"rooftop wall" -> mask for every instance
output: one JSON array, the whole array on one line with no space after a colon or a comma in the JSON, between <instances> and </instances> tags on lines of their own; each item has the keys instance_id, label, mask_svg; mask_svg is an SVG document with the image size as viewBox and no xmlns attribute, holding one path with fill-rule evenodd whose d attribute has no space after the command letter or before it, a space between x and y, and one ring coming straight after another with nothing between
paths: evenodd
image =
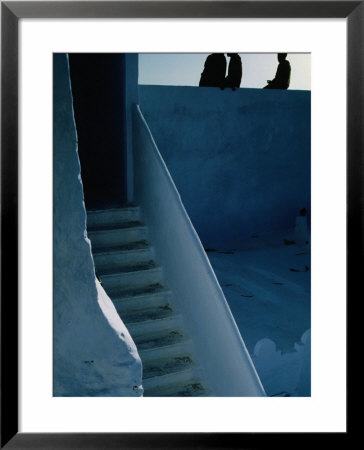
<instances>
[{"instance_id":1,"label":"rooftop wall","mask_svg":"<svg viewBox=\"0 0 364 450\"><path fill-rule=\"evenodd\" d=\"M139 90L141 108L191 219L205 247L210 246L221 247L235 245L254 234L293 228L298 211L305 206L310 212L310 91L285 91L241 88L235 91L229 89L140 85Z\"/></svg>"}]
</instances>

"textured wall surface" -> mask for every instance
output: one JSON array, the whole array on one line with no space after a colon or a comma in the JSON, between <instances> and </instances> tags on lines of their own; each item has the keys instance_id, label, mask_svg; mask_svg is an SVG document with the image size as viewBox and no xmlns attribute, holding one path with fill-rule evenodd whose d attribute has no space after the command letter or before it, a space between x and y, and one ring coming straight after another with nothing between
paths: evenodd
<instances>
[{"instance_id":1,"label":"textured wall surface","mask_svg":"<svg viewBox=\"0 0 364 450\"><path fill-rule=\"evenodd\" d=\"M149 128L137 109L134 116L134 137L135 191L136 201L140 205L143 219L148 224L149 234L155 250L156 259L162 266L166 285L172 290L173 296L171 301L183 315L184 327L193 342L197 358L203 369L204 374L203 378L214 396L265 396L264 391L248 353L205 252L182 204L178 193L150 133Z\"/></svg>"},{"instance_id":2,"label":"textured wall surface","mask_svg":"<svg viewBox=\"0 0 364 450\"><path fill-rule=\"evenodd\" d=\"M54 396L138 396L142 395L141 380L142 366L135 346L128 332L117 313L111 301L95 278L94 267L89 240L86 235L86 216L77 150L76 137L73 115L67 56L63 54L55 54L54 59L54 145L53 201L54 215L53 243L54 265L53 271L54 293L53 323L54 335L53 349L54 361Z\"/></svg>"},{"instance_id":3,"label":"textured wall surface","mask_svg":"<svg viewBox=\"0 0 364 450\"><path fill-rule=\"evenodd\" d=\"M294 227L296 215L303 206L310 211L310 91L289 91L254 89L239 89L234 92L229 89L163 86L139 86L141 108L191 219L205 247L234 245L256 233L267 233Z\"/></svg>"}]
</instances>

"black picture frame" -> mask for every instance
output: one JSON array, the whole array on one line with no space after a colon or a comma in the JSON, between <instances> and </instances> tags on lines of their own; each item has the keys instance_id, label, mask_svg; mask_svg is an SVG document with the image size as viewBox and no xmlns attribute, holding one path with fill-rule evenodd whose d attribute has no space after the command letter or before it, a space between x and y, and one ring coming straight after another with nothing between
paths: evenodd
<instances>
[{"instance_id":1,"label":"black picture frame","mask_svg":"<svg viewBox=\"0 0 364 450\"><path fill-rule=\"evenodd\" d=\"M347 301L356 294L363 267L363 204L364 83L364 1L158 1L135 1L74 1L70 2L30 1L1 1L1 258L1 448L18 449L62 449L157 448L262 448L276 444L283 446L303 445L311 437L309 433L299 434L285 434L283 442L281 433L76 433L18 433L18 251L18 125L18 23L21 18L243 18L347 18L347 227ZM337 443L345 445L349 435L349 421L346 433L334 433ZM322 439L327 443L327 434L317 432L314 437L316 444Z\"/></svg>"}]
</instances>

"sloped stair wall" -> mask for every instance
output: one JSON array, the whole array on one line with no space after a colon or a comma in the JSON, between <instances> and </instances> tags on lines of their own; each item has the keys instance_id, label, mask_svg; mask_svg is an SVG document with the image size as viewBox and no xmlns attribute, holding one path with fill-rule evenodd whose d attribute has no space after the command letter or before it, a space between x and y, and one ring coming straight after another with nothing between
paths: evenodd
<instances>
[{"instance_id":1,"label":"sloped stair wall","mask_svg":"<svg viewBox=\"0 0 364 450\"><path fill-rule=\"evenodd\" d=\"M210 389L215 396L265 396L264 390L243 341L224 296L198 237L186 212L173 182L138 105L133 112L133 130L135 201L141 208L143 221L148 224L150 236L154 246L156 259L163 267L165 277L172 292L176 308L183 313L184 326L193 340L198 360L203 368Z\"/></svg>"}]
</instances>

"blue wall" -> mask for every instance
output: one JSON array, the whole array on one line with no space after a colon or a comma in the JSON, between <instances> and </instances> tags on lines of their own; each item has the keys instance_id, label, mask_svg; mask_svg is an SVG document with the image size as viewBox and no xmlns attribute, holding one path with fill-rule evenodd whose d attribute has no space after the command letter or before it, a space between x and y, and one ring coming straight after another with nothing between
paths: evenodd
<instances>
[{"instance_id":1,"label":"blue wall","mask_svg":"<svg viewBox=\"0 0 364 450\"><path fill-rule=\"evenodd\" d=\"M53 54L53 61L53 396L141 396L141 390L133 387L141 385L142 367L135 345L107 295L95 278L95 269L89 240L86 236L86 215L77 144L77 138L73 113L68 58L66 54Z\"/></svg>"},{"instance_id":2,"label":"blue wall","mask_svg":"<svg viewBox=\"0 0 364 450\"><path fill-rule=\"evenodd\" d=\"M204 245L218 247L235 246L253 234L293 228L298 211L305 206L310 211L310 91L288 91L251 89L225 90L213 88L159 86L139 86L140 105L189 215Z\"/></svg>"}]
</instances>

